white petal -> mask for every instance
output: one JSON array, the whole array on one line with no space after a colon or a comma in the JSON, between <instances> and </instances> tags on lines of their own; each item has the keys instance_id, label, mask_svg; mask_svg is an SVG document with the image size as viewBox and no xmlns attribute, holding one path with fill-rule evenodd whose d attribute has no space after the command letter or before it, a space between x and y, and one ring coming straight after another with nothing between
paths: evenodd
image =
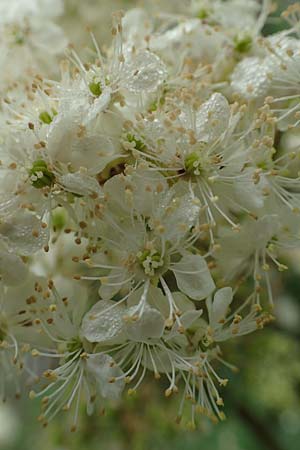
<instances>
[{"instance_id":1,"label":"white petal","mask_svg":"<svg viewBox=\"0 0 300 450\"><path fill-rule=\"evenodd\" d=\"M164 331L165 322L164 318L160 312L154 308L146 307L144 312L139 320L132 322L128 322L126 326L126 332L129 338L135 341L144 341L150 338L160 338ZM133 307L128 309L128 314L129 316L133 314L137 307Z\"/></svg>"},{"instance_id":2,"label":"white petal","mask_svg":"<svg viewBox=\"0 0 300 450\"><path fill-rule=\"evenodd\" d=\"M122 72L123 80L122 85L131 92L136 94L148 92L154 92L164 81L167 77L167 71L166 67L159 57L148 51L139 51L137 54L132 56L130 61L126 62Z\"/></svg>"},{"instance_id":3,"label":"white petal","mask_svg":"<svg viewBox=\"0 0 300 450\"><path fill-rule=\"evenodd\" d=\"M180 292L172 292L172 295L178 309L183 313L187 312L188 311L195 311L195 304L185 295Z\"/></svg>"},{"instance_id":4,"label":"white petal","mask_svg":"<svg viewBox=\"0 0 300 450\"><path fill-rule=\"evenodd\" d=\"M139 169L132 177L134 192L134 205L137 210L141 214L145 216L151 216L155 210L162 197L165 195L168 190L168 185L164 177L159 173L155 171L151 172L147 170L139 168Z\"/></svg>"},{"instance_id":5,"label":"white petal","mask_svg":"<svg viewBox=\"0 0 300 450\"><path fill-rule=\"evenodd\" d=\"M86 362L86 367L88 375L92 376L93 380L96 385L97 389L104 398L112 399L114 400L119 398L123 390L125 384L123 379L111 382L112 379L122 376L123 374L122 370L118 367L111 356L104 354L94 354L89 356Z\"/></svg>"},{"instance_id":6,"label":"white petal","mask_svg":"<svg viewBox=\"0 0 300 450\"><path fill-rule=\"evenodd\" d=\"M155 203L156 207L154 211L157 216L153 219L158 219L162 221L164 225L166 238L170 241L185 236L196 223L199 216L200 206L195 201L190 192L187 193L189 183L179 182L161 197L159 205L157 205L158 198Z\"/></svg>"},{"instance_id":7,"label":"white petal","mask_svg":"<svg viewBox=\"0 0 300 450\"><path fill-rule=\"evenodd\" d=\"M96 118L99 113L105 110L108 106L111 100L111 90L110 88L106 88L100 97L95 99L95 100L92 106L90 107L87 115L83 122L83 125L86 125L91 121Z\"/></svg>"},{"instance_id":8,"label":"white petal","mask_svg":"<svg viewBox=\"0 0 300 450\"><path fill-rule=\"evenodd\" d=\"M156 369L159 373L171 373L172 371L173 361L170 360L170 356L169 353L164 349L166 348L160 347L162 348L157 348L155 352L153 352L152 357L154 361ZM150 356L149 352L145 352L143 360L143 366L147 368L149 370L154 371L153 361L152 360Z\"/></svg>"},{"instance_id":9,"label":"white petal","mask_svg":"<svg viewBox=\"0 0 300 450\"><path fill-rule=\"evenodd\" d=\"M84 316L81 328L81 335L89 341L92 342L105 342L122 335L124 323L123 317L125 309L122 305L118 305L114 302L101 300L93 306L91 310Z\"/></svg>"},{"instance_id":10,"label":"white petal","mask_svg":"<svg viewBox=\"0 0 300 450\"><path fill-rule=\"evenodd\" d=\"M212 278L205 259L199 255L189 255L187 254L177 263L173 265L172 269L175 275L178 287L182 292L194 300L202 300L212 293L215 288L215 284Z\"/></svg>"},{"instance_id":11,"label":"white petal","mask_svg":"<svg viewBox=\"0 0 300 450\"><path fill-rule=\"evenodd\" d=\"M34 45L40 49L38 50L44 51L48 53L48 55L56 55L63 52L68 45L68 41L62 29L57 25L48 21L46 26L41 26L41 24L36 21L36 28L34 34Z\"/></svg>"},{"instance_id":12,"label":"white petal","mask_svg":"<svg viewBox=\"0 0 300 450\"><path fill-rule=\"evenodd\" d=\"M203 311L204 310L189 310L191 311L187 311L180 317L180 321L185 329L189 329L194 322L202 315Z\"/></svg>"},{"instance_id":13,"label":"white petal","mask_svg":"<svg viewBox=\"0 0 300 450\"><path fill-rule=\"evenodd\" d=\"M144 9L138 8L133 8L126 12L122 22L123 30L123 34L126 39L126 43L128 40L130 45L141 45L144 41L146 44L145 37L152 31L152 27L148 15Z\"/></svg>"},{"instance_id":14,"label":"white petal","mask_svg":"<svg viewBox=\"0 0 300 450\"><path fill-rule=\"evenodd\" d=\"M233 92L240 94L243 97L249 100L254 99L259 99L263 101L266 96L267 96L268 90L271 84L270 79L268 76L270 69L264 61L255 57L247 58L238 64L232 75L232 81L231 85Z\"/></svg>"},{"instance_id":15,"label":"white petal","mask_svg":"<svg viewBox=\"0 0 300 450\"><path fill-rule=\"evenodd\" d=\"M120 269L115 269L111 270L106 281L105 278L107 277L103 277L101 286L99 289L99 295L103 300L108 300L114 297L114 295L118 293L127 283L123 283L128 277L128 272L122 268Z\"/></svg>"},{"instance_id":16,"label":"white petal","mask_svg":"<svg viewBox=\"0 0 300 450\"><path fill-rule=\"evenodd\" d=\"M280 221L279 216L275 214L266 215L256 221L250 223L247 227L246 233L248 234L248 240L252 243L253 249L259 250L265 247L272 238L279 232L280 228Z\"/></svg>"},{"instance_id":17,"label":"white petal","mask_svg":"<svg viewBox=\"0 0 300 450\"><path fill-rule=\"evenodd\" d=\"M214 297L211 308L210 313L209 311L210 320L212 327L216 326L222 320L226 317L229 305L230 305L233 299L233 293L231 287L226 287L217 291Z\"/></svg>"},{"instance_id":18,"label":"white petal","mask_svg":"<svg viewBox=\"0 0 300 450\"><path fill-rule=\"evenodd\" d=\"M147 297L147 304L157 310L166 318L168 317L169 313L169 303L166 297L163 293L161 289L150 285L148 290ZM142 288L137 289L134 293L130 295L127 301L127 305L130 307L137 306L140 301L143 293L144 287L140 287Z\"/></svg>"},{"instance_id":19,"label":"white petal","mask_svg":"<svg viewBox=\"0 0 300 450\"><path fill-rule=\"evenodd\" d=\"M0 251L0 279L3 280L4 284L11 286L15 286L24 282L25 282L28 275L28 268L24 263L21 258L13 254Z\"/></svg>"},{"instance_id":20,"label":"white petal","mask_svg":"<svg viewBox=\"0 0 300 450\"><path fill-rule=\"evenodd\" d=\"M23 212L15 215L6 219L0 225L0 239L2 238L6 243L10 250L22 255L32 255L48 243L49 236L49 232L48 228L43 228L41 220L32 214L21 211Z\"/></svg>"},{"instance_id":21,"label":"white petal","mask_svg":"<svg viewBox=\"0 0 300 450\"><path fill-rule=\"evenodd\" d=\"M203 310L199 310L193 309L195 310L191 310L187 311L180 316L180 323L182 327L186 330L190 328L195 321L200 318L203 312ZM166 341L172 339L173 339L177 336L180 336L179 327L179 325L176 321L170 332L164 338Z\"/></svg>"},{"instance_id":22,"label":"white petal","mask_svg":"<svg viewBox=\"0 0 300 450\"><path fill-rule=\"evenodd\" d=\"M208 101L203 104L199 111L197 115L196 121L197 129L197 135L202 141L207 142L211 142L219 138L224 132L228 127L230 116L230 107L228 101L222 94L216 93L210 97Z\"/></svg>"},{"instance_id":23,"label":"white petal","mask_svg":"<svg viewBox=\"0 0 300 450\"><path fill-rule=\"evenodd\" d=\"M101 191L100 187L96 179L89 176L85 173L78 172L74 173L69 173L61 176L58 181L63 185L64 189L72 193L80 195L89 195L93 193L100 193Z\"/></svg>"},{"instance_id":24,"label":"white petal","mask_svg":"<svg viewBox=\"0 0 300 450\"><path fill-rule=\"evenodd\" d=\"M255 209L261 208L264 206L264 202L262 190L260 186L253 183L253 171L245 169L244 172L244 177L240 182L238 179L235 181L233 194L235 197L238 204L242 205L250 210ZM246 173L250 177L248 178L246 177Z\"/></svg>"}]
</instances>

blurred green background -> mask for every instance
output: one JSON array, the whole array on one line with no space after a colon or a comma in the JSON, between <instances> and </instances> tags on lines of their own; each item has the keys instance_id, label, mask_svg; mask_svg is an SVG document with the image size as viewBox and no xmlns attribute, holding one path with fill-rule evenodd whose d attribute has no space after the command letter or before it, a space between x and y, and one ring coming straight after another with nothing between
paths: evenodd
<instances>
[{"instance_id":1,"label":"blurred green background","mask_svg":"<svg viewBox=\"0 0 300 450\"><path fill-rule=\"evenodd\" d=\"M39 410L38 402L30 401L26 398L0 405L0 450L96 450L150 450L154 449L191 450L202 448L208 450L299 450L300 445L300 256L296 251L291 257L291 270L280 279L276 288L277 304L276 309L278 320L264 330L253 335L229 343L225 349L225 359L231 361L241 369L239 373L227 374L230 381L223 393L227 420L217 425L213 425L205 421L201 422L198 430L193 432L187 430L184 423L179 426L175 422L177 407L176 399L164 399L163 390L151 379L135 398L125 398L123 403L91 417L87 417L83 410L79 421L80 427L76 433L70 433L68 417L61 415L44 430L36 420ZM275 14L265 28L265 32L269 33L284 26ZM289 4L294 2L281 0L277 14Z\"/></svg>"}]
</instances>

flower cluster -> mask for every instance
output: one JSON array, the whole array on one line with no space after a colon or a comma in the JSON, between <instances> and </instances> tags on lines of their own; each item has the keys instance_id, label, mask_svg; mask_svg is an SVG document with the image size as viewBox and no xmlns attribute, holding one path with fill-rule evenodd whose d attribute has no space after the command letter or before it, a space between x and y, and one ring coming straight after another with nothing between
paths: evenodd
<instances>
[{"instance_id":1,"label":"flower cluster","mask_svg":"<svg viewBox=\"0 0 300 450\"><path fill-rule=\"evenodd\" d=\"M42 71L43 74L50 75L56 73L57 60L54 58L63 52L67 42L64 32L54 21L63 14L63 0L2 0L0 6L0 64L3 69L0 80L0 92L5 94L7 90L13 88L14 84L19 81L29 80L38 71Z\"/></svg>"},{"instance_id":2,"label":"flower cluster","mask_svg":"<svg viewBox=\"0 0 300 450\"><path fill-rule=\"evenodd\" d=\"M7 73L0 77L4 92L0 113L0 391L5 399L8 383L14 383L17 395L30 384L30 398L41 398L41 421L44 426L61 410L71 410L75 430L80 402L84 399L89 414L107 399L118 399L125 388L131 394L137 391L148 374L164 379L166 397L177 394L179 399L178 421L187 413L194 428L198 412L216 421L225 417L220 389L229 382L224 376L233 366L222 357L222 342L259 330L272 319L273 287L278 271L286 270L286 251L298 244L300 203L299 150L300 110L300 46L299 41L300 7L292 6L285 14L291 28L266 38L260 33L271 9L270 1L249 0L169 2L164 12L135 9L113 15L112 45L103 52L91 33L92 50L84 61L70 45L60 66L61 80L48 80L41 67L40 56L56 74L56 56L66 40L52 18L63 13L61 0L11 0L0 4L0 31L8 59ZM22 63L31 64L32 79Z\"/></svg>"}]
</instances>

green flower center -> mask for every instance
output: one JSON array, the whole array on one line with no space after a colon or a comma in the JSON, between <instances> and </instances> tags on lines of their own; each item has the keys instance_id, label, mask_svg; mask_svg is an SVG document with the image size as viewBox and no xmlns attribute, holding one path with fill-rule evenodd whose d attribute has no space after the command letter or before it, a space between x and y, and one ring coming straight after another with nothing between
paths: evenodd
<instances>
[{"instance_id":1,"label":"green flower center","mask_svg":"<svg viewBox=\"0 0 300 450\"><path fill-rule=\"evenodd\" d=\"M81 350L82 348L82 343L80 339L78 338L73 340L67 344L67 351L71 353L74 353Z\"/></svg>"},{"instance_id":2,"label":"green flower center","mask_svg":"<svg viewBox=\"0 0 300 450\"><path fill-rule=\"evenodd\" d=\"M210 15L208 10L203 8L198 12L197 17L202 20L207 19L209 16Z\"/></svg>"},{"instance_id":3,"label":"green flower center","mask_svg":"<svg viewBox=\"0 0 300 450\"><path fill-rule=\"evenodd\" d=\"M239 52L240 53L246 53L251 50L252 44L252 40L251 36L246 36L248 35L241 37L237 36L234 38L235 46L235 50Z\"/></svg>"},{"instance_id":4,"label":"green flower center","mask_svg":"<svg viewBox=\"0 0 300 450\"><path fill-rule=\"evenodd\" d=\"M100 82L91 82L89 85L90 92L95 96L98 97L102 94L102 90Z\"/></svg>"},{"instance_id":5,"label":"green flower center","mask_svg":"<svg viewBox=\"0 0 300 450\"><path fill-rule=\"evenodd\" d=\"M156 249L148 250L147 249L143 251L138 253L137 256L139 262L146 275L153 276L155 275L156 271L160 269L164 264L164 260L163 260L161 255L158 251L154 250Z\"/></svg>"},{"instance_id":6,"label":"green flower center","mask_svg":"<svg viewBox=\"0 0 300 450\"><path fill-rule=\"evenodd\" d=\"M40 113L39 117L40 121L46 124L51 124L51 123L53 119L53 117L51 117L51 115L46 111L44 111Z\"/></svg>"},{"instance_id":7,"label":"green flower center","mask_svg":"<svg viewBox=\"0 0 300 450\"><path fill-rule=\"evenodd\" d=\"M191 175L200 175L201 171L201 157L199 153L200 152L192 152L192 153L186 156L184 163L186 172Z\"/></svg>"},{"instance_id":8,"label":"green flower center","mask_svg":"<svg viewBox=\"0 0 300 450\"><path fill-rule=\"evenodd\" d=\"M134 135L130 134L127 134L127 138L128 142L133 143L136 149L140 151L143 151L145 149L145 145L141 140L137 139Z\"/></svg>"},{"instance_id":9,"label":"green flower center","mask_svg":"<svg viewBox=\"0 0 300 450\"><path fill-rule=\"evenodd\" d=\"M66 349L69 354L66 359L66 362L70 361L75 355L75 353L81 353L78 355L78 359L83 352L84 352L83 345L80 339L78 338L74 338L73 340L67 343L66 348Z\"/></svg>"},{"instance_id":10,"label":"green flower center","mask_svg":"<svg viewBox=\"0 0 300 450\"><path fill-rule=\"evenodd\" d=\"M25 41L24 36L20 33L16 33L15 38L15 43L18 45L23 45Z\"/></svg>"},{"instance_id":11,"label":"green flower center","mask_svg":"<svg viewBox=\"0 0 300 450\"><path fill-rule=\"evenodd\" d=\"M58 207L53 211L52 216L52 225L54 230L57 231L64 229L67 223L67 214L64 208L60 207Z\"/></svg>"},{"instance_id":12,"label":"green flower center","mask_svg":"<svg viewBox=\"0 0 300 450\"><path fill-rule=\"evenodd\" d=\"M35 188L40 189L48 186L49 187L53 186L53 185L55 181L55 175L48 169L47 164L44 160L36 160L33 164L32 168L29 170L29 174L32 184Z\"/></svg>"}]
</instances>

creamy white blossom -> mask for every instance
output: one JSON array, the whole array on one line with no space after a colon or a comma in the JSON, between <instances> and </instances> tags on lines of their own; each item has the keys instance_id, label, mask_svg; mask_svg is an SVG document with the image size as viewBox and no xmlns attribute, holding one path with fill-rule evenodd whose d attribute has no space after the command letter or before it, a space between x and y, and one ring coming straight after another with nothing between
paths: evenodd
<instances>
[{"instance_id":1,"label":"creamy white blossom","mask_svg":"<svg viewBox=\"0 0 300 450\"><path fill-rule=\"evenodd\" d=\"M30 76L34 75L34 71L43 71L55 73L51 63L55 66L57 62L56 56L62 53L67 44L67 40L62 29L55 23L55 19L63 14L63 0L14 0L10 1L2 0L0 7L0 55L1 66L5 68L5 72L1 75L0 86L1 90L6 88L13 84L13 81L28 80Z\"/></svg>"},{"instance_id":2,"label":"creamy white blossom","mask_svg":"<svg viewBox=\"0 0 300 450\"><path fill-rule=\"evenodd\" d=\"M121 401L123 391L137 393L148 373L157 379L164 378L164 396L179 394L178 423L188 413L190 427L195 428L200 413L215 421L225 419L221 390L229 380L223 376L223 366L235 370L222 356L222 343L259 330L274 319L270 311L276 301L273 285L278 273L288 269L287 250L299 245L300 180L299 7L293 6L284 15L292 27L275 35L262 37L262 29L271 9L271 1L207 0L145 2L145 7L113 14L111 44L103 46L96 33L88 33L90 44L87 53L70 44L60 65L56 58L67 46L63 26L69 36L76 17L75 41L83 38L79 13L100 29L108 18L104 11L107 2L92 2L90 9L82 2L65 1L66 13L61 0L3 0L0 5L0 58L5 69L0 76L1 103L0 108L0 395L5 399L11 383L18 394L29 385L30 397L42 400L39 419L44 426L62 410L72 413L72 431L77 427L80 402L84 401L88 415L105 402ZM69 14L72 3L75 11L72 19Z\"/></svg>"}]
</instances>

